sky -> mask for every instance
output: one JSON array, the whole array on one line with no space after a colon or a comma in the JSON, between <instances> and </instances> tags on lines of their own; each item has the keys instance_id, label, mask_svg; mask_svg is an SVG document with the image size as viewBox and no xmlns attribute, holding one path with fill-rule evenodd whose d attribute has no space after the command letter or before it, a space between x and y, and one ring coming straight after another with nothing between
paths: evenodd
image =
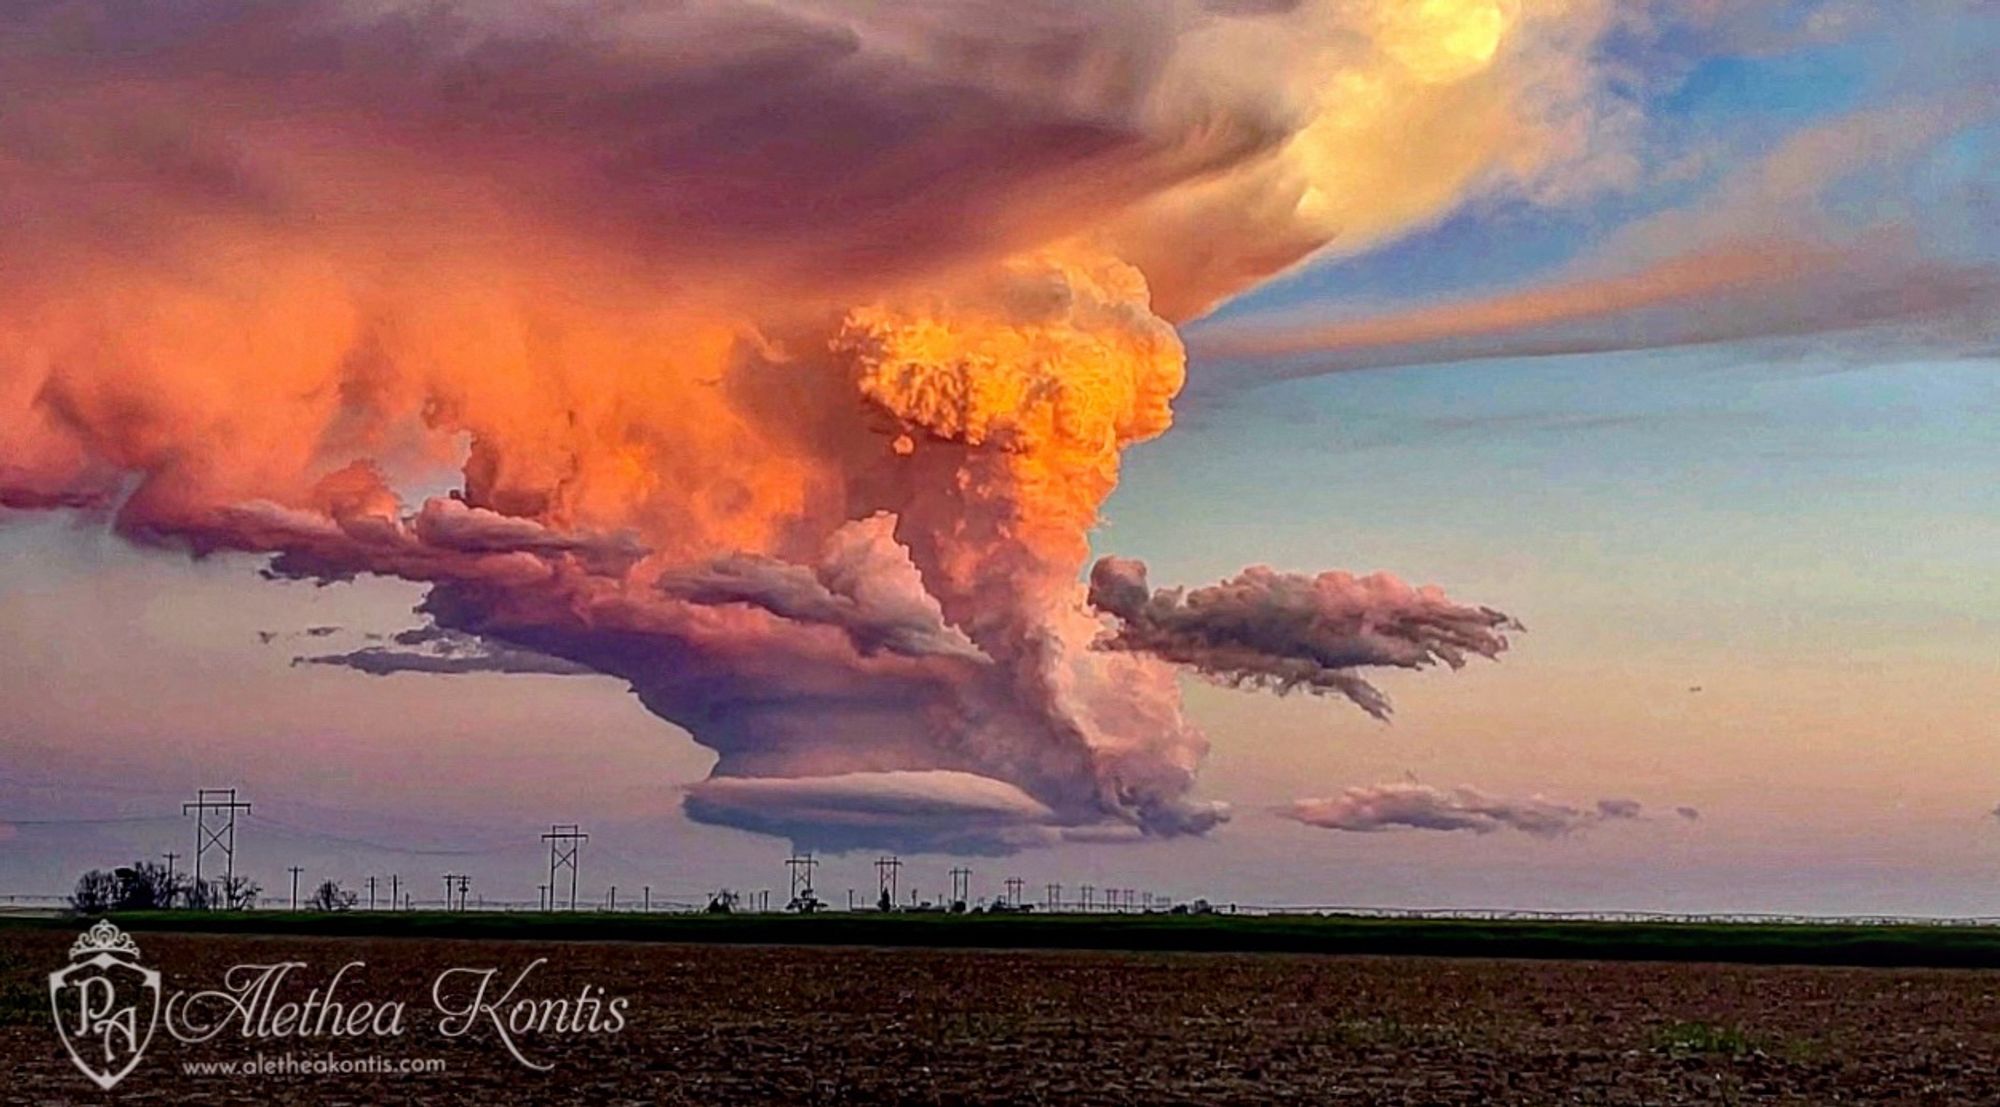
<instances>
[{"instance_id":1,"label":"sky","mask_svg":"<svg viewBox=\"0 0 2000 1107\"><path fill-rule=\"evenodd\" d=\"M0 133L0 269L23 275L0 334L0 893L60 893L82 869L193 846L178 805L198 787L237 786L253 804L238 865L278 890L288 864L353 886L394 873L421 896L466 871L478 896L534 901L549 822L585 824L583 895L695 902L717 887L782 890L792 847L819 850L821 896L872 898L874 857L901 852L904 888L937 895L962 861L985 896L1005 878L1261 904L2000 916L1997 530L2000 126L1990 5L1946 2L1892 18L1859 3L1621 5L1425 2L1029 7L1017 27L975 1L934 20L833 3L673 10L495 5L429 23L394 4L307 4L294 24L220 1L182 24L114 28L92 5L22 8L0 75L40 90Z\"/></svg>"}]
</instances>

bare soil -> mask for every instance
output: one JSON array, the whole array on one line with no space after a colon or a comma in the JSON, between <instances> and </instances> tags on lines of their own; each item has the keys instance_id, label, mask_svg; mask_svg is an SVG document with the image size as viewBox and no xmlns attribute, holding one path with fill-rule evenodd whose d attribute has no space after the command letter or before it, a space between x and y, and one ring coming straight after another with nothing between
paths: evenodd
<instances>
[{"instance_id":1,"label":"bare soil","mask_svg":"<svg viewBox=\"0 0 2000 1107\"><path fill-rule=\"evenodd\" d=\"M216 988L232 964L306 961L283 997L297 1000L350 959L366 963L341 986L341 1000L407 1000L406 1033L392 1039L256 1041L232 1033L198 1046L157 1034L137 1070L106 1094L74 1070L49 1017L46 972L66 964L70 933L14 930L0 935L0 1102L32 1104L866 1104L1408 1104L1412 1105L1837 1104L2000 1104L2000 971L1220 954L1142 954L138 934L146 964L165 974L167 990ZM456 1040L439 1036L430 988L439 971L456 966L500 969L494 995L535 957L549 958L518 995L556 999L595 985L629 1000L626 1028L614 1035L516 1035L521 1052L550 1072L533 1071L511 1057L488 1025ZM332 1054L339 1058L444 1058L443 1074L236 1076L186 1073L184 1063Z\"/></svg>"}]
</instances>

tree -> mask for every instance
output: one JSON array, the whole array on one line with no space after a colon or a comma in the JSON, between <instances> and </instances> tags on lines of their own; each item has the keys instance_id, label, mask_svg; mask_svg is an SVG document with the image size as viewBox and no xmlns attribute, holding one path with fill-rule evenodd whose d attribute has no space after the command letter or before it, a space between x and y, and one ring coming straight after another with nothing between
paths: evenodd
<instances>
[{"instance_id":1,"label":"tree","mask_svg":"<svg viewBox=\"0 0 2000 1107\"><path fill-rule=\"evenodd\" d=\"M235 876L222 883L222 901L228 910L246 910L253 909L262 890L260 884L242 876Z\"/></svg>"},{"instance_id":2,"label":"tree","mask_svg":"<svg viewBox=\"0 0 2000 1107\"><path fill-rule=\"evenodd\" d=\"M111 909L117 897L117 881L114 874L103 870L93 869L83 874L78 880L69 900L72 910L84 914L101 914Z\"/></svg>"},{"instance_id":3,"label":"tree","mask_svg":"<svg viewBox=\"0 0 2000 1107\"><path fill-rule=\"evenodd\" d=\"M110 870L91 870L80 877L69 901L73 909L85 913L100 913L111 911L163 910L192 905L195 899L192 883L184 874L171 873L166 867L154 862L142 861Z\"/></svg>"},{"instance_id":4,"label":"tree","mask_svg":"<svg viewBox=\"0 0 2000 1107\"><path fill-rule=\"evenodd\" d=\"M712 896L705 910L711 914L732 914L736 909L739 899L738 894L728 889L722 889Z\"/></svg>"},{"instance_id":5,"label":"tree","mask_svg":"<svg viewBox=\"0 0 2000 1107\"><path fill-rule=\"evenodd\" d=\"M320 911L346 911L354 907L358 902L358 893L343 890L337 881L327 879L315 889L308 901L308 908Z\"/></svg>"},{"instance_id":6,"label":"tree","mask_svg":"<svg viewBox=\"0 0 2000 1107\"><path fill-rule=\"evenodd\" d=\"M117 869L113 874L117 882L116 910L164 910L173 908L184 899L188 879L181 874L170 873L165 866L152 862L142 861Z\"/></svg>"},{"instance_id":7,"label":"tree","mask_svg":"<svg viewBox=\"0 0 2000 1107\"><path fill-rule=\"evenodd\" d=\"M882 889L879 897L877 907L879 911L889 912L894 910L894 904L886 887Z\"/></svg>"},{"instance_id":8,"label":"tree","mask_svg":"<svg viewBox=\"0 0 2000 1107\"><path fill-rule=\"evenodd\" d=\"M183 893L185 906L199 910L247 910L253 908L261 891L261 885L242 876L188 883Z\"/></svg>"}]
</instances>

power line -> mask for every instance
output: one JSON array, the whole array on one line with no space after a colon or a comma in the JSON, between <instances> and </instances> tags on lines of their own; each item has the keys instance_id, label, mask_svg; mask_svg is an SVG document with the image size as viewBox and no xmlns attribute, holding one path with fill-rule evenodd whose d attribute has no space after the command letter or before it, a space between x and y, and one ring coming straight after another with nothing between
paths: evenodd
<instances>
[{"instance_id":1,"label":"power line","mask_svg":"<svg viewBox=\"0 0 2000 1107\"><path fill-rule=\"evenodd\" d=\"M8 818L3 820L9 827L24 828L118 825L175 821L177 817L170 815L151 816L122 816L33 819L18 819Z\"/></svg>"},{"instance_id":2,"label":"power line","mask_svg":"<svg viewBox=\"0 0 2000 1107\"><path fill-rule=\"evenodd\" d=\"M447 848L425 849L394 845L373 840L329 833L287 823L262 815L246 815L249 821L306 838L326 843L370 849L390 853L415 856L477 856L500 852L509 847L497 846L482 848Z\"/></svg>"}]
</instances>

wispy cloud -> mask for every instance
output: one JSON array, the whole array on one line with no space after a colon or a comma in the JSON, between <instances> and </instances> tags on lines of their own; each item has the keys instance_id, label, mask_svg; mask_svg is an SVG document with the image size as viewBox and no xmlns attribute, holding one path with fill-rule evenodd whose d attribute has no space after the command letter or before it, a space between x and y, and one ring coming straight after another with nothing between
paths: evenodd
<instances>
[{"instance_id":1,"label":"wispy cloud","mask_svg":"<svg viewBox=\"0 0 2000 1107\"><path fill-rule=\"evenodd\" d=\"M486 673L565 675L592 675L595 670L567 660L435 626L425 626L396 633L392 646L366 646L352 651L294 657L291 664L342 667L377 676L404 673L447 675Z\"/></svg>"},{"instance_id":2,"label":"wispy cloud","mask_svg":"<svg viewBox=\"0 0 2000 1107\"><path fill-rule=\"evenodd\" d=\"M1358 315L1313 318L1299 313L1241 319L1196 329L1189 341L1194 358L1209 369L1196 375L1197 387L1220 389L1354 370L1491 358L1561 355L1860 331L1910 348L1964 350L1990 345L2000 331L2000 264L1938 255L1916 214L1859 222L1837 210L1836 192L1890 193L1911 164L1949 137L1993 115L1991 97L1968 94L1927 104L1856 113L1801 131L1758 162L1725 178L1689 206L1658 212L1627 226L1578 262L1539 284Z\"/></svg>"},{"instance_id":3,"label":"wispy cloud","mask_svg":"<svg viewBox=\"0 0 2000 1107\"><path fill-rule=\"evenodd\" d=\"M1299 799L1277 809L1275 814L1316 828L1348 832L1373 833L1395 830L1464 831L1485 835L1508 829L1543 838L1559 837L1604 823L1641 820L1644 806L1629 798L1605 798L1583 807L1539 797L1503 798L1467 786L1446 790L1410 781L1350 787L1337 797ZM1680 817L1692 819L1693 808L1677 808Z\"/></svg>"}]
</instances>

